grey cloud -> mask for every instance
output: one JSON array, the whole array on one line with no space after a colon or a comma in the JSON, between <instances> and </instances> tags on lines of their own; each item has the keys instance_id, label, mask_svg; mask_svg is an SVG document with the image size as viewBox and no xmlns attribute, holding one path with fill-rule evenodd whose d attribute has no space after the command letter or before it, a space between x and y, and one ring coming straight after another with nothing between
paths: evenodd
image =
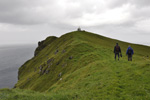
<instances>
[{"instance_id":1,"label":"grey cloud","mask_svg":"<svg viewBox=\"0 0 150 100\"><path fill-rule=\"evenodd\" d=\"M41 8L47 5L46 1L47 2L51 4L53 4L53 1L51 0L50 1L46 0L37 0L39 1L35 0L4 0L6 1L0 0L0 22L2 23L19 24L32 24L30 25L34 24L38 24L45 23L47 19L46 17L49 17L47 16L41 11L40 12L40 8L43 9Z\"/></svg>"},{"instance_id":2,"label":"grey cloud","mask_svg":"<svg viewBox=\"0 0 150 100\"><path fill-rule=\"evenodd\" d=\"M130 11L131 16L135 17L136 15L136 19L143 17L143 13L145 18L147 16L148 18L150 15L146 12L150 10L146 8L145 9L145 5L149 5L150 3L150 1L148 0L107 0L105 1L107 5L104 4L98 0L93 1L89 0L64 0L64 7L62 3L61 5L62 0L56 0L58 1L52 0L8 0L0 0L0 22L2 23L23 24L28 25L48 23L56 24L57 23L62 22L62 21L64 18L67 23L68 20L72 20L83 17L85 13L86 14L91 14L95 13L99 14L103 14L107 8L112 7L114 7L110 9L112 9L117 7L121 7L120 8L124 5L128 4L136 6L141 6L140 10L136 8Z\"/></svg>"},{"instance_id":3,"label":"grey cloud","mask_svg":"<svg viewBox=\"0 0 150 100\"><path fill-rule=\"evenodd\" d=\"M128 3L128 0L106 0L108 3L109 8L122 7L120 6L124 5Z\"/></svg>"},{"instance_id":4,"label":"grey cloud","mask_svg":"<svg viewBox=\"0 0 150 100\"><path fill-rule=\"evenodd\" d=\"M126 4L130 4L135 6L139 8L139 7L142 8L140 7L145 7L150 5L150 1L148 0L106 0L108 3L110 8L111 7L119 7Z\"/></svg>"},{"instance_id":5,"label":"grey cloud","mask_svg":"<svg viewBox=\"0 0 150 100\"><path fill-rule=\"evenodd\" d=\"M27 40L32 41L32 39L29 39L30 34L32 34L31 36L37 35L37 37L34 41L41 39L40 37L48 36L48 32L54 33L56 34L49 34L51 35L55 35L60 36L63 32L67 32L69 30L75 30L79 25L87 30L103 34L107 36L120 38L127 41L128 37L124 35L128 34L132 34L133 37L136 34L144 34L148 35L150 31L148 28L147 31L142 30L138 29L145 23L139 23L137 22L142 22L144 20L149 20L150 14L147 12L150 12L150 1L148 0L0 0L0 27L4 26L8 24L13 26L6 27L6 30L0 30L0 34L2 34L4 39L5 34L4 36L2 33L8 34L12 34L12 38L14 33L15 34L19 42L20 36L24 34L28 33L28 36L27 35L25 36ZM128 16L120 20L116 22L110 19L113 19L118 20L114 18L112 17L118 17L118 16L123 17L126 12ZM18 26L21 27L17 32L18 27L14 30L13 29ZM115 10L119 12L114 16L114 14ZM12 29L13 31L9 31L9 29ZM113 9L114 11L112 12L111 12ZM14 39L12 41L16 39L14 37ZM146 27L143 28L147 28L147 25ZM118 15L121 14L123 15ZM104 22L102 21L105 20Z\"/></svg>"},{"instance_id":6,"label":"grey cloud","mask_svg":"<svg viewBox=\"0 0 150 100\"><path fill-rule=\"evenodd\" d=\"M150 5L150 1L148 0L128 0L128 2L133 4L137 6L143 7L148 6Z\"/></svg>"}]
</instances>

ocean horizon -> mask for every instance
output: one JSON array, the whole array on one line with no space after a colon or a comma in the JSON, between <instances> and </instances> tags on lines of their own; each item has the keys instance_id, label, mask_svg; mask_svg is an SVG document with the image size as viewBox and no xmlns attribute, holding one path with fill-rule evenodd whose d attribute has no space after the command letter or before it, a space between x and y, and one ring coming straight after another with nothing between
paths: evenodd
<instances>
[{"instance_id":1,"label":"ocean horizon","mask_svg":"<svg viewBox=\"0 0 150 100\"><path fill-rule=\"evenodd\" d=\"M28 44L24 45L4 45L0 46L0 88L13 88L16 83L17 83L18 79L18 72L19 66L20 68L22 64L23 65L26 61L30 59L34 56L34 52L37 46L38 45L32 44Z\"/></svg>"}]
</instances>

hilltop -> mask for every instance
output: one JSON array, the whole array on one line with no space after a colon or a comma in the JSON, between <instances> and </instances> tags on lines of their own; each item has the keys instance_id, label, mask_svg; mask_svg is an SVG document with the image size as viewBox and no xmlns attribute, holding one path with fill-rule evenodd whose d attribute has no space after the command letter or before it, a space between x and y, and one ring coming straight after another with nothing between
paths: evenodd
<instances>
[{"instance_id":1,"label":"hilltop","mask_svg":"<svg viewBox=\"0 0 150 100\"><path fill-rule=\"evenodd\" d=\"M71 99L88 100L102 100L100 99L117 100L119 99L124 100L129 100L136 99L134 100L145 99L150 99L150 82L149 78L150 74L150 47L141 45L132 44L112 39L105 37L92 33L84 31L76 31L65 34L60 37L51 36L42 41L38 43L38 46L35 51L35 56L24 64L19 68L18 77L18 81L15 87L17 89L8 90L6 89L0 90L0 97L2 93L11 93L13 99L13 93L18 94L18 100L23 96L33 100L33 96L37 99L41 98L61 100ZM116 43L117 43L121 46L122 52L123 57L119 61L115 61L114 58L113 50ZM128 63L126 54L125 55L128 44L133 48L135 53L133 57L133 61ZM23 91L21 95L19 91ZM32 96L30 92L34 94ZM36 93L33 91L37 91ZM43 94L46 93L46 95Z\"/></svg>"}]
</instances>

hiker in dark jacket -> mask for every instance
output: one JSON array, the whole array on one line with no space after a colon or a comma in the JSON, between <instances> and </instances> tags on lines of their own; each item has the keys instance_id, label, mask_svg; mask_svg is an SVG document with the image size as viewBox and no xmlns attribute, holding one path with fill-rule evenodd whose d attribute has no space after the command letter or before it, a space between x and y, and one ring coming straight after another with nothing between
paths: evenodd
<instances>
[{"instance_id":1,"label":"hiker in dark jacket","mask_svg":"<svg viewBox=\"0 0 150 100\"><path fill-rule=\"evenodd\" d=\"M119 53L121 53L121 49L119 45L118 44L117 42L115 47L114 47L115 59L116 61L116 56L118 56L118 61L119 59Z\"/></svg>"},{"instance_id":2,"label":"hiker in dark jacket","mask_svg":"<svg viewBox=\"0 0 150 100\"><path fill-rule=\"evenodd\" d=\"M132 61L132 56L134 53L133 49L129 46L127 49L126 53L128 56L128 61Z\"/></svg>"}]
</instances>

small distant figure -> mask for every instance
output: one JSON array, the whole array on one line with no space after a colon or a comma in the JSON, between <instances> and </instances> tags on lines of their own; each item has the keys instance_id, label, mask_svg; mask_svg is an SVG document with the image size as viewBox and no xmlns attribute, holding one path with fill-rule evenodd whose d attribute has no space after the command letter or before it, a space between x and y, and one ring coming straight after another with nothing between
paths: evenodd
<instances>
[{"instance_id":1,"label":"small distant figure","mask_svg":"<svg viewBox=\"0 0 150 100\"><path fill-rule=\"evenodd\" d=\"M132 56L134 53L133 49L129 46L128 47L126 53L127 56L128 54L128 61L132 61Z\"/></svg>"},{"instance_id":2,"label":"small distant figure","mask_svg":"<svg viewBox=\"0 0 150 100\"><path fill-rule=\"evenodd\" d=\"M80 26L77 30L77 31L81 31L81 30Z\"/></svg>"},{"instance_id":3,"label":"small distant figure","mask_svg":"<svg viewBox=\"0 0 150 100\"><path fill-rule=\"evenodd\" d=\"M115 47L114 47L115 59L116 61L116 56L118 56L118 61L119 59L119 52L121 57L122 57L121 50L120 46L119 46L117 42Z\"/></svg>"}]
</instances>

